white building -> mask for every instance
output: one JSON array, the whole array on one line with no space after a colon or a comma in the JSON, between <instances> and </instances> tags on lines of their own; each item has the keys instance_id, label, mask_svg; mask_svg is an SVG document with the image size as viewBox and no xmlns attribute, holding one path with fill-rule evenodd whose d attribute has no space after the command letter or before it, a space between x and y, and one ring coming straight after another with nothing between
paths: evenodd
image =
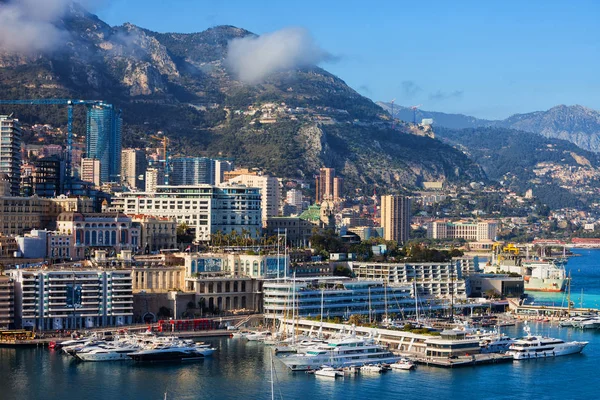
<instances>
[{"instance_id":1,"label":"white building","mask_svg":"<svg viewBox=\"0 0 600 400\"><path fill-rule=\"evenodd\" d=\"M431 239L464 239L468 241L486 241L495 240L497 233L498 225L497 221L460 221L452 222L443 220L441 221L434 221L427 224L427 237Z\"/></svg>"},{"instance_id":2,"label":"white building","mask_svg":"<svg viewBox=\"0 0 600 400\"><path fill-rule=\"evenodd\" d=\"M145 181L145 192L152 193L156 192L156 188L164 183L164 174L159 169L155 168L149 168L146 170Z\"/></svg>"},{"instance_id":3,"label":"white building","mask_svg":"<svg viewBox=\"0 0 600 400\"><path fill-rule=\"evenodd\" d=\"M101 182L101 160L94 158L81 158L81 165L80 176L83 181L92 183L96 186L100 186Z\"/></svg>"},{"instance_id":4,"label":"white building","mask_svg":"<svg viewBox=\"0 0 600 400\"><path fill-rule=\"evenodd\" d=\"M262 227L260 203L261 199L259 189L242 186L226 186L199 185L195 186L158 186L155 193L119 193L113 201L113 206L120 211L129 215L136 215L141 214L169 218L175 218L178 224L184 223L195 232L196 241L209 241L212 234L220 231L225 234L235 231L241 235L248 235L253 238L258 238Z\"/></svg>"},{"instance_id":5,"label":"white building","mask_svg":"<svg viewBox=\"0 0 600 400\"><path fill-rule=\"evenodd\" d=\"M462 272L463 268L470 268L468 263L461 261L452 261L450 262L434 263L430 262L420 263L387 263L365 262L353 262L349 263L355 277L359 279L374 280L382 280L391 284L408 284L412 285L416 284L418 295L426 297L447 298L452 297L464 299L468 296L467 283Z\"/></svg>"},{"instance_id":6,"label":"white building","mask_svg":"<svg viewBox=\"0 0 600 400\"><path fill-rule=\"evenodd\" d=\"M18 250L22 258L48 258L52 260L70 260L74 254L74 243L72 239L72 235L64 233L44 230L32 230L29 234L15 237L17 244Z\"/></svg>"},{"instance_id":7,"label":"white building","mask_svg":"<svg viewBox=\"0 0 600 400\"><path fill-rule=\"evenodd\" d=\"M302 207L303 199L303 194L301 190L295 189L291 189L287 192L286 197L286 203L296 207Z\"/></svg>"},{"instance_id":8,"label":"white building","mask_svg":"<svg viewBox=\"0 0 600 400\"><path fill-rule=\"evenodd\" d=\"M278 179L274 177L255 175L249 175L243 174L229 180L230 183L235 183L249 187L259 188L261 192L262 222L266 221L270 217L274 217L279 215L281 200L281 192Z\"/></svg>"},{"instance_id":9,"label":"white building","mask_svg":"<svg viewBox=\"0 0 600 400\"><path fill-rule=\"evenodd\" d=\"M31 269L8 270L8 273L15 281L15 319L17 328L34 328L38 330L79 329L107 326L118 326L132 324L133 304L131 270Z\"/></svg>"}]
</instances>

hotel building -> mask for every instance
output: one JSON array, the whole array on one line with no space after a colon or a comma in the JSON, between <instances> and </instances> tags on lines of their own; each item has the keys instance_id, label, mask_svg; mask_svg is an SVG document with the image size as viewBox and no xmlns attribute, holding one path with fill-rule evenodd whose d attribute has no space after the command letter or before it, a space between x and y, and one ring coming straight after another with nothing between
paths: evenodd
<instances>
[{"instance_id":1,"label":"hotel building","mask_svg":"<svg viewBox=\"0 0 600 400\"><path fill-rule=\"evenodd\" d=\"M497 221L460 221L452 222L443 220L441 221L434 221L427 224L427 237L431 239L464 239L468 241L491 241L495 240L497 233L498 225Z\"/></svg>"},{"instance_id":2,"label":"hotel building","mask_svg":"<svg viewBox=\"0 0 600 400\"><path fill-rule=\"evenodd\" d=\"M262 226L261 219L261 197L259 189L242 186L228 186L218 187L210 185L200 185L196 186L158 186L155 193L119 193L113 201L113 206L120 211L128 215L137 215L141 214L174 219L180 224L184 223L195 232L196 241L209 241L213 233L220 232L226 234L236 231L239 235L247 235L255 239L259 237Z\"/></svg>"}]
</instances>

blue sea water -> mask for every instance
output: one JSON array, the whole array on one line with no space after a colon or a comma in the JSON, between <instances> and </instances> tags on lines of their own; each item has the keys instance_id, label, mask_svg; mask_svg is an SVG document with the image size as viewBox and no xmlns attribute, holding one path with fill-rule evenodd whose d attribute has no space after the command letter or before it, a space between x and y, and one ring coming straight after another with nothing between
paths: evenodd
<instances>
[{"instance_id":1,"label":"blue sea water","mask_svg":"<svg viewBox=\"0 0 600 400\"><path fill-rule=\"evenodd\" d=\"M189 364L164 364L140 365L128 362L106 363L79 363L60 353L41 348L25 349L0 348L0 400L24 400L28 399L87 400L162 400L166 391L169 399L191 400L210 399L270 399L270 349L258 343L235 339L224 338L209 341L219 349L211 359ZM345 400L382 399L584 399L598 398L597 383L597 367L600 363L600 332L584 332L545 323L533 323L532 332L570 340L585 340L590 342L582 354L569 356L450 370L421 366L415 371L392 371L379 376L357 376L335 381L306 374L289 372L279 361L275 360L276 384L276 398L291 399L341 399ZM591 307L600 296L600 251L582 251L581 257L572 258L568 265L573 271L573 293L579 288L584 287L584 304ZM522 334L521 326L505 328L505 333L515 336Z\"/></svg>"},{"instance_id":2,"label":"blue sea water","mask_svg":"<svg viewBox=\"0 0 600 400\"><path fill-rule=\"evenodd\" d=\"M575 256L570 258L566 266L567 272L571 274L571 292L570 297L575 307L594 308L600 308L600 250L594 249L573 249ZM534 304L539 304L563 306L567 306L567 293L552 293L528 292L529 297L533 300Z\"/></svg>"}]
</instances>

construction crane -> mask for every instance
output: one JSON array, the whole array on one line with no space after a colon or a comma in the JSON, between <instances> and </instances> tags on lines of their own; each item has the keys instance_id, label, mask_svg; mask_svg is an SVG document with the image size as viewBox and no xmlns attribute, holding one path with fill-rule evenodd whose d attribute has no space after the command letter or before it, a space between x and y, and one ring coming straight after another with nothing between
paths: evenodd
<instances>
[{"instance_id":1,"label":"construction crane","mask_svg":"<svg viewBox=\"0 0 600 400\"><path fill-rule=\"evenodd\" d=\"M413 110L413 124L416 124L416 115L417 109L421 107L422 105L420 104L418 105L409 107Z\"/></svg>"},{"instance_id":2,"label":"construction crane","mask_svg":"<svg viewBox=\"0 0 600 400\"><path fill-rule=\"evenodd\" d=\"M169 185L169 161L168 146L170 142L169 138L163 135L164 136L159 136L151 135L150 138L154 139L160 142L162 142L163 148L164 160L158 160L160 161L164 161L164 165L165 169L164 173L165 185Z\"/></svg>"},{"instance_id":3,"label":"construction crane","mask_svg":"<svg viewBox=\"0 0 600 400\"><path fill-rule=\"evenodd\" d=\"M65 158L65 173L67 186L69 185L72 175L72 157L73 131L73 106L78 105L84 105L88 107L96 106L100 105L113 107L112 106L100 100L85 100L63 99L29 99L27 100L0 100L0 105L66 105L68 112L67 135L67 142Z\"/></svg>"}]
</instances>

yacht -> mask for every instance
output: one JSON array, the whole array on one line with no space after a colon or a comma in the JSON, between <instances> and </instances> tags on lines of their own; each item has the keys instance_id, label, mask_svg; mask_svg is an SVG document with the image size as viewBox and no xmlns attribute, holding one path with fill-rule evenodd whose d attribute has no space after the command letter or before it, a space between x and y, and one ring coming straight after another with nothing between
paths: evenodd
<instances>
[{"instance_id":1,"label":"yacht","mask_svg":"<svg viewBox=\"0 0 600 400\"><path fill-rule=\"evenodd\" d=\"M202 350L195 346L191 346L183 343L160 343L148 348L127 354L133 361L144 362L175 361L191 361L203 359L205 356Z\"/></svg>"},{"instance_id":2,"label":"yacht","mask_svg":"<svg viewBox=\"0 0 600 400\"><path fill-rule=\"evenodd\" d=\"M573 324L574 327L579 328L584 330L591 329L599 329L600 327L600 317L596 316L597 317L590 318Z\"/></svg>"},{"instance_id":3,"label":"yacht","mask_svg":"<svg viewBox=\"0 0 600 400\"><path fill-rule=\"evenodd\" d=\"M384 370L382 366L377 364L367 364L361 367L361 372L368 373L382 373Z\"/></svg>"},{"instance_id":4,"label":"yacht","mask_svg":"<svg viewBox=\"0 0 600 400\"><path fill-rule=\"evenodd\" d=\"M481 353L505 353L515 341L514 339L509 337L504 334L498 333L492 333L492 334L481 336L480 341Z\"/></svg>"},{"instance_id":5,"label":"yacht","mask_svg":"<svg viewBox=\"0 0 600 400\"><path fill-rule=\"evenodd\" d=\"M571 354L580 353L588 343L587 341L581 342L576 341L566 342L560 339L531 335L529 325L524 328L527 336L520 339L516 339L514 343L510 346L506 354L512 356L516 360L550 357L567 355Z\"/></svg>"},{"instance_id":6,"label":"yacht","mask_svg":"<svg viewBox=\"0 0 600 400\"><path fill-rule=\"evenodd\" d=\"M263 332L259 332L248 334L244 337L249 341L264 341L271 338L273 334L269 331L261 331Z\"/></svg>"},{"instance_id":7,"label":"yacht","mask_svg":"<svg viewBox=\"0 0 600 400\"><path fill-rule=\"evenodd\" d=\"M136 346L115 346L111 347L99 347L89 351L85 352L80 352L76 354L76 357L83 361L92 361L96 362L103 361L110 361L131 360L129 354L133 353L140 350L140 348Z\"/></svg>"},{"instance_id":8,"label":"yacht","mask_svg":"<svg viewBox=\"0 0 600 400\"><path fill-rule=\"evenodd\" d=\"M411 361L405 358L403 358L394 363L390 364L391 369L400 370L412 370L416 368L416 365Z\"/></svg>"},{"instance_id":9,"label":"yacht","mask_svg":"<svg viewBox=\"0 0 600 400\"><path fill-rule=\"evenodd\" d=\"M294 371L317 369L322 365L326 364L335 368L350 366L360 366L372 363L391 363L396 362L399 358L382 346L375 343L373 339L355 338L336 340L330 341L325 344L319 345L306 349L304 353L284 355L278 357L287 367Z\"/></svg>"},{"instance_id":10,"label":"yacht","mask_svg":"<svg viewBox=\"0 0 600 400\"><path fill-rule=\"evenodd\" d=\"M335 378L339 376L344 378L344 373L342 370L338 370L332 367L328 366L324 366L320 369L315 371L314 373L316 376L320 376L327 377Z\"/></svg>"}]
</instances>

